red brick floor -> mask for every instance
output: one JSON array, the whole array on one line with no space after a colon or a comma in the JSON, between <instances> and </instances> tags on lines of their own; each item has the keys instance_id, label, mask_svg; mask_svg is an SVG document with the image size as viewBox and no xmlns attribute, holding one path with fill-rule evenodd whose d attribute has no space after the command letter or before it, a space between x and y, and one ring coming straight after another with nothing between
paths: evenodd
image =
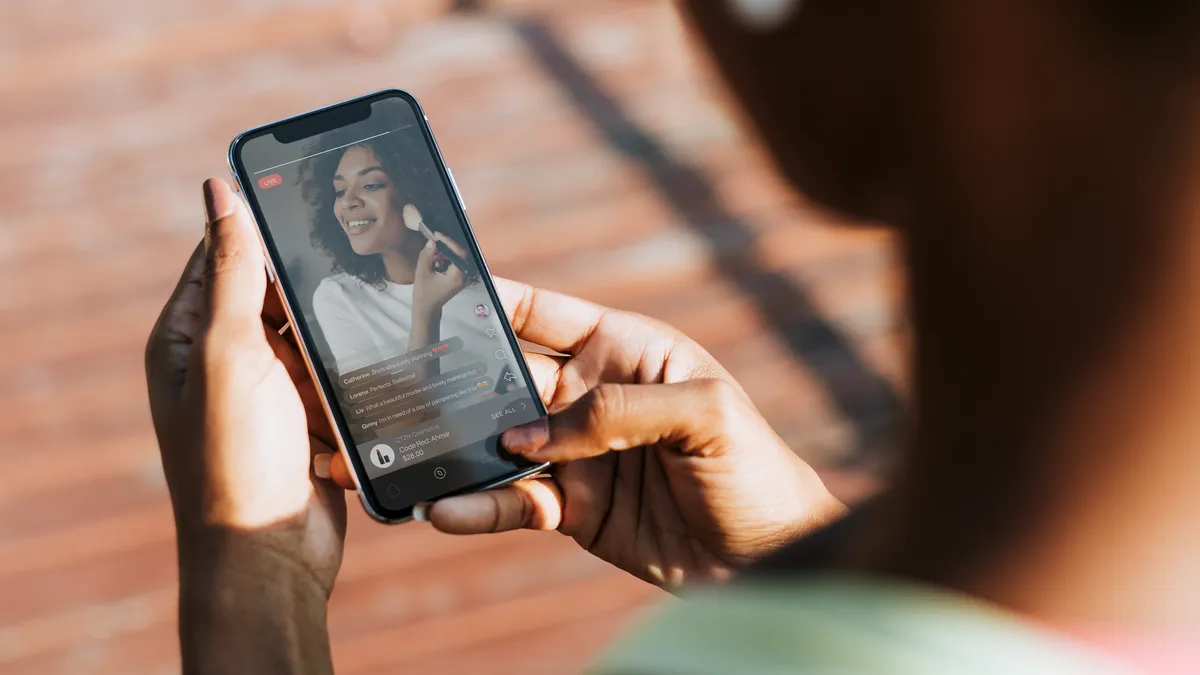
<instances>
[{"instance_id":1,"label":"red brick floor","mask_svg":"<svg viewBox=\"0 0 1200 675\"><path fill-rule=\"evenodd\" d=\"M176 673L174 548L171 519L145 400L141 353L147 332L181 265L201 234L199 182L225 172L224 151L233 135L250 126L374 89L401 85L422 99L468 203L482 246L496 272L659 317L692 334L732 370L785 439L849 497L862 491L895 415L895 390L903 380L902 328L894 311L899 285L885 232L836 228L783 187L726 108L669 3L650 0L546 0L353 2L265 0L42 0L6 3L0 30L0 472L0 673ZM477 538L444 537L419 524L389 528L370 523L355 507L344 570L332 601L331 624L338 672L572 674L658 593L591 558L559 535L526 533Z\"/></svg>"}]
</instances>

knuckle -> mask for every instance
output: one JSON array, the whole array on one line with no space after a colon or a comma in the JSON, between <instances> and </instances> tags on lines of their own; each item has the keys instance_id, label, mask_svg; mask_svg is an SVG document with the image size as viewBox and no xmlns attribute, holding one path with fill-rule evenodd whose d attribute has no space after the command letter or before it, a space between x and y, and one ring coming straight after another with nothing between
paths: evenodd
<instances>
[{"instance_id":1,"label":"knuckle","mask_svg":"<svg viewBox=\"0 0 1200 675\"><path fill-rule=\"evenodd\" d=\"M526 492L521 490L515 492L518 505L518 519L519 527L524 528L530 528L534 523L536 509L532 497Z\"/></svg>"},{"instance_id":2,"label":"knuckle","mask_svg":"<svg viewBox=\"0 0 1200 675\"><path fill-rule=\"evenodd\" d=\"M627 403L624 386L612 384L602 384L589 391L586 408L585 429L590 435L598 436L607 425L609 421L622 415Z\"/></svg>"},{"instance_id":3,"label":"knuckle","mask_svg":"<svg viewBox=\"0 0 1200 675\"><path fill-rule=\"evenodd\" d=\"M240 251L227 249L219 250L215 248L208 255L205 271L206 278L213 279L225 275L238 268L244 258L244 254Z\"/></svg>"},{"instance_id":4,"label":"knuckle","mask_svg":"<svg viewBox=\"0 0 1200 675\"><path fill-rule=\"evenodd\" d=\"M531 286L525 286L512 312L512 317L511 322L515 331L521 331L528 322L532 314L539 289Z\"/></svg>"},{"instance_id":5,"label":"knuckle","mask_svg":"<svg viewBox=\"0 0 1200 675\"><path fill-rule=\"evenodd\" d=\"M638 328L658 340L670 343L688 339L678 329L663 321L644 314L628 311L613 311L614 318Z\"/></svg>"},{"instance_id":6,"label":"knuckle","mask_svg":"<svg viewBox=\"0 0 1200 675\"><path fill-rule=\"evenodd\" d=\"M719 429L724 430L734 426L745 412L746 402L740 392L731 384L724 380L716 378L708 378L693 381L692 385L699 395L703 412Z\"/></svg>"},{"instance_id":7,"label":"knuckle","mask_svg":"<svg viewBox=\"0 0 1200 675\"><path fill-rule=\"evenodd\" d=\"M723 380L716 378L703 378L694 381L694 386L706 400L718 405L729 402L735 395L732 385Z\"/></svg>"},{"instance_id":8,"label":"knuckle","mask_svg":"<svg viewBox=\"0 0 1200 675\"><path fill-rule=\"evenodd\" d=\"M211 239L211 244L206 254L205 274L210 278L224 273L239 266L246 257L247 253L244 243L240 239L237 229L239 225L233 217L226 217L216 221L210 225Z\"/></svg>"},{"instance_id":9,"label":"knuckle","mask_svg":"<svg viewBox=\"0 0 1200 675\"><path fill-rule=\"evenodd\" d=\"M673 355L679 358L681 363L686 369L685 379L720 379L724 371L714 358L699 344L687 337L679 334L671 351Z\"/></svg>"},{"instance_id":10,"label":"knuckle","mask_svg":"<svg viewBox=\"0 0 1200 675\"><path fill-rule=\"evenodd\" d=\"M510 528L505 520L506 509L498 491L485 491L483 494L489 498L490 502L492 517L492 521L485 531L488 533L498 533Z\"/></svg>"}]
</instances>

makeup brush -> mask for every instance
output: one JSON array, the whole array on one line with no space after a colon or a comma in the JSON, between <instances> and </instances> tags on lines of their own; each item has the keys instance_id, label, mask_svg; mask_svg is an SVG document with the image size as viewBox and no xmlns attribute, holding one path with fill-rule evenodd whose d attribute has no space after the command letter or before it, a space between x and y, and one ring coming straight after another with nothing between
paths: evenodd
<instances>
[{"instance_id":1,"label":"makeup brush","mask_svg":"<svg viewBox=\"0 0 1200 675\"><path fill-rule=\"evenodd\" d=\"M469 278L476 276L472 266L460 256L453 251L443 242L436 239L431 229L425 224L419 211L415 206L408 204L402 209L402 215L405 226L410 230L419 232L429 241L433 242L438 250L449 262L457 267Z\"/></svg>"}]
</instances>

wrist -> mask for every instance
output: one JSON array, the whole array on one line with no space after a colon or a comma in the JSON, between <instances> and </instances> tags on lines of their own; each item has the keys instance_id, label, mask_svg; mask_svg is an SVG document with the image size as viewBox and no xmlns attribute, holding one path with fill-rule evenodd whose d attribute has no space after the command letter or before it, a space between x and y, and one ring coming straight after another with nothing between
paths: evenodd
<instances>
[{"instance_id":1,"label":"wrist","mask_svg":"<svg viewBox=\"0 0 1200 675\"><path fill-rule=\"evenodd\" d=\"M327 599L332 589L310 568L297 559L293 553L295 546L293 533L269 530L255 531L240 531L229 528L211 527L180 529L178 545L181 596L193 589L204 591L221 584L260 585L271 582L288 586L292 591Z\"/></svg>"},{"instance_id":2,"label":"wrist","mask_svg":"<svg viewBox=\"0 0 1200 675\"><path fill-rule=\"evenodd\" d=\"M786 499L778 503L777 508L759 510L772 515L762 519L755 527L743 528L744 539L736 554L724 560L734 571L753 566L782 549L828 527L848 514L848 508L829 491L817 473L808 464L793 456L791 476L784 482L780 482L775 489L776 494L785 495Z\"/></svg>"},{"instance_id":3,"label":"wrist","mask_svg":"<svg viewBox=\"0 0 1200 675\"><path fill-rule=\"evenodd\" d=\"M310 570L272 544L270 534L224 531L195 536L179 541L180 581L179 614L181 643L185 673L245 673L258 672L305 673L331 672L326 624L326 610L329 591Z\"/></svg>"},{"instance_id":4,"label":"wrist","mask_svg":"<svg viewBox=\"0 0 1200 675\"><path fill-rule=\"evenodd\" d=\"M786 545L805 538L832 525L845 517L851 510L829 490L824 482L812 467L797 458L796 467L797 483L794 491L797 501L794 505L794 517L785 529L782 544Z\"/></svg>"},{"instance_id":5,"label":"wrist","mask_svg":"<svg viewBox=\"0 0 1200 675\"><path fill-rule=\"evenodd\" d=\"M414 304L410 337L410 345L425 345L436 341L440 327L442 315L442 310L440 306L433 308L423 305Z\"/></svg>"},{"instance_id":6,"label":"wrist","mask_svg":"<svg viewBox=\"0 0 1200 675\"><path fill-rule=\"evenodd\" d=\"M440 323L442 312L442 305L424 301L414 304L413 320L414 324L421 323L428 327Z\"/></svg>"}]
</instances>

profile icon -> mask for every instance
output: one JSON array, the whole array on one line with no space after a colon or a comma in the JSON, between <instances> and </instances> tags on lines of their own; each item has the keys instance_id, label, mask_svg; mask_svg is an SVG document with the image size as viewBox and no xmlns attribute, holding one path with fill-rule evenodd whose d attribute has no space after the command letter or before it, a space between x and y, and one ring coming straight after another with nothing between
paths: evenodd
<instances>
[{"instance_id":1,"label":"profile icon","mask_svg":"<svg viewBox=\"0 0 1200 675\"><path fill-rule=\"evenodd\" d=\"M369 454L372 464L381 469L389 467L395 460L395 453L387 444L378 444L372 448Z\"/></svg>"},{"instance_id":2,"label":"profile icon","mask_svg":"<svg viewBox=\"0 0 1200 675\"><path fill-rule=\"evenodd\" d=\"M478 304L475 308L475 313L478 318L482 319L486 319L489 315L489 311L487 307L483 304Z\"/></svg>"}]
</instances>

